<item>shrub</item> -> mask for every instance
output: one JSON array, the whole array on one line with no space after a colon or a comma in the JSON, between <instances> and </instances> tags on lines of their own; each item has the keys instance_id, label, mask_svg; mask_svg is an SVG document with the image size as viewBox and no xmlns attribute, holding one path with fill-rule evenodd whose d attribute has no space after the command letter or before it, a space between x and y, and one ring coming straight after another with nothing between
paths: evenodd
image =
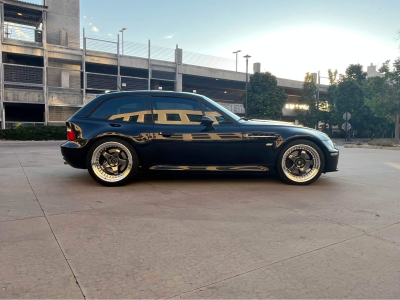
<instances>
[{"instance_id":1,"label":"shrub","mask_svg":"<svg viewBox=\"0 0 400 300\"><path fill-rule=\"evenodd\" d=\"M393 140L376 140L369 142L369 145L378 146L390 147L394 147L395 145Z\"/></svg>"},{"instance_id":2,"label":"shrub","mask_svg":"<svg viewBox=\"0 0 400 300\"><path fill-rule=\"evenodd\" d=\"M15 129L10 129L0 130L0 139L9 140L66 140L66 126L20 126Z\"/></svg>"}]
</instances>

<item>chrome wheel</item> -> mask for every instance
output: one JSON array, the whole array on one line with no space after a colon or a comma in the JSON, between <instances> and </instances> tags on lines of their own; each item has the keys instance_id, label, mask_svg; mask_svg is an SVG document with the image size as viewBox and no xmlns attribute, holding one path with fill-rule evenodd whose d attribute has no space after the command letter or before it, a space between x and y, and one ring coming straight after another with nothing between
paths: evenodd
<instances>
[{"instance_id":1,"label":"chrome wheel","mask_svg":"<svg viewBox=\"0 0 400 300\"><path fill-rule=\"evenodd\" d=\"M93 171L97 177L104 181L109 182L117 182L122 180L128 176L132 169L132 157L131 153L128 148L124 145L120 143L116 142L106 142L97 147L93 153L91 160L91 164Z\"/></svg>"},{"instance_id":2,"label":"chrome wheel","mask_svg":"<svg viewBox=\"0 0 400 300\"><path fill-rule=\"evenodd\" d=\"M308 145L300 144L290 147L284 154L282 160L282 169L287 178L293 181L298 183L310 181L318 174L321 167L321 160L319 155L317 151L312 147Z\"/></svg>"}]
</instances>

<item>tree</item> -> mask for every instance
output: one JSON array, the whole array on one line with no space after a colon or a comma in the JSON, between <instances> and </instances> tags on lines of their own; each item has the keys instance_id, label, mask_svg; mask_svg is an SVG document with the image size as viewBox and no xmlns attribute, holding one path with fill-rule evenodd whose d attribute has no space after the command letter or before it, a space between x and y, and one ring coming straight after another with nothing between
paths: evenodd
<instances>
[{"instance_id":1,"label":"tree","mask_svg":"<svg viewBox=\"0 0 400 300\"><path fill-rule=\"evenodd\" d=\"M348 68L346 70L346 77L354 79L360 82L365 81L367 77L367 73L363 71L363 66L359 64L350 64Z\"/></svg>"},{"instance_id":2,"label":"tree","mask_svg":"<svg viewBox=\"0 0 400 300\"><path fill-rule=\"evenodd\" d=\"M264 73L258 73L258 72L251 76L248 85L248 109L246 106L248 116L252 118L281 120L283 114L282 111L283 107L287 100L287 96L285 93L283 88L278 86L277 78L268 72ZM243 94L243 103L245 98Z\"/></svg>"},{"instance_id":3,"label":"tree","mask_svg":"<svg viewBox=\"0 0 400 300\"><path fill-rule=\"evenodd\" d=\"M390 66L390 61L386 61L379 71L384 75L381 77L373 77L368 79L367 90L367 98L366 102L375 115L381 117L385 117L395 123L395 143L399 145L400 123L400 57L394 61L391 71Z\"/></svg>"},{"instance_id":4,"label":"tree","mask_svg":"<svg viewBox=\"0 0 400 300\"><path fill-rule=\"evenodd\" d=\"M351 121L352 127L357 130L360 134L368 129L368 123L365 123L365 117L368 113L368 109L365 105L365 100L364 89L366 81L366 74L363 70L363 66L359 64L351 64L346 70L345 76L341 75L338 83L336 92L335 92L337 112L339 116L346 112L350 112L352 116Z\"/></svg>"},{"instance_id":5,"label":"tree","mask_svg":"<svg viewBox=\"0 0 400 300\"><path fill-rule=\"evenodd\" d=\"M342 118L338 112L336 102L336 95L338 87L338 70L333 71L330 69L328 69L329 84L327 97L320 102L320 109L322 112L323 119L325 124L325 129L328 123L329 127L328 131L331 138L333 134L333 127L340 123Z\"/></svg>"},{"instance_id":6,"label":"tree","mask_svg":"<svg viewBox=\"0 0 400 300\"><path fill-rule=\"evenodd\" d=\"M296 110L299 122L305 126L310 127L314 127L318 122L318 110L316 100L316 96L317 88L312 75L312 74L307 72L304 80L302 94L299 103L303 105L307 105L309 109L305 111L301 109Z\"/></svg>"}]
</instances>

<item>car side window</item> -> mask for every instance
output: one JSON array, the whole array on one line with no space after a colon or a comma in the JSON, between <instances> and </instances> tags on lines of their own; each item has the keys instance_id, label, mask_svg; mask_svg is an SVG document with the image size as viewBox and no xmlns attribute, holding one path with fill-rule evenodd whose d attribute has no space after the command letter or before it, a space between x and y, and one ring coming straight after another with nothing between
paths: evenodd
<instances>
[{"instance_id":1,"label":"car side window","mask_svg":"<svg viewBox=\"0 0 400 300\"><path fill-rule=\"evenodd\" d=\"M210 106L207 106L209 105L202 103L204 109L205 115L211 117L214 121L214 125L217 125L232 124L232 122L224 116L220 114L220 113Z\"/></svg>"},{"instance_id":2,"label":"car side window","mask_svg":"<svg viewBox=\"0 0 400 300\"><path fill-rule=\"evenodd\" d=\"M151 112L149 98L145 96L131 96L127 97L114 98L107 100L100 105L89 117L93 119L101 119L106 120L121 121L133 123L152 123Z\"/></svg>"},{"instance_id":3,"label":"car side window","mask_svg":"<svg viewBox=\"0 0 400 300\"><path fill-rule=\"evenodd\" d=\"M152 97L153 112L154 120L155 124L176 124L195 125L199 125L201 122L202 111L198 101L189 99L182 98L166 97Z\"/></svg>"}]
</instances>

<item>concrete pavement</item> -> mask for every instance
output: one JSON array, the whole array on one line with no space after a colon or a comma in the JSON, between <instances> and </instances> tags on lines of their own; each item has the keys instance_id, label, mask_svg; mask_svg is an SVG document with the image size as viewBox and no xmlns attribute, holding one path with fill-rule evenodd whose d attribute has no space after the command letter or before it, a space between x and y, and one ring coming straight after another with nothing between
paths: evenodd
<instances>
[{"instance_id":1,"label":"concrete pavement","mask_svg":"<svg viewBox=\"0 0 400 300\"><path fill-rule=\"evenodd\" d=\"M303 187L287 186L274 177L257 174L207 175L167 174L142 174L136 182L121 188L106 188L95 183L84 170L77 170L63 164L57 142L3 142L0 147L0 298L217 298L398 298L400 294L400 156L397 151L341 148L340 172L323 175L314 185Z\"/></svg>"}]
</instances>

